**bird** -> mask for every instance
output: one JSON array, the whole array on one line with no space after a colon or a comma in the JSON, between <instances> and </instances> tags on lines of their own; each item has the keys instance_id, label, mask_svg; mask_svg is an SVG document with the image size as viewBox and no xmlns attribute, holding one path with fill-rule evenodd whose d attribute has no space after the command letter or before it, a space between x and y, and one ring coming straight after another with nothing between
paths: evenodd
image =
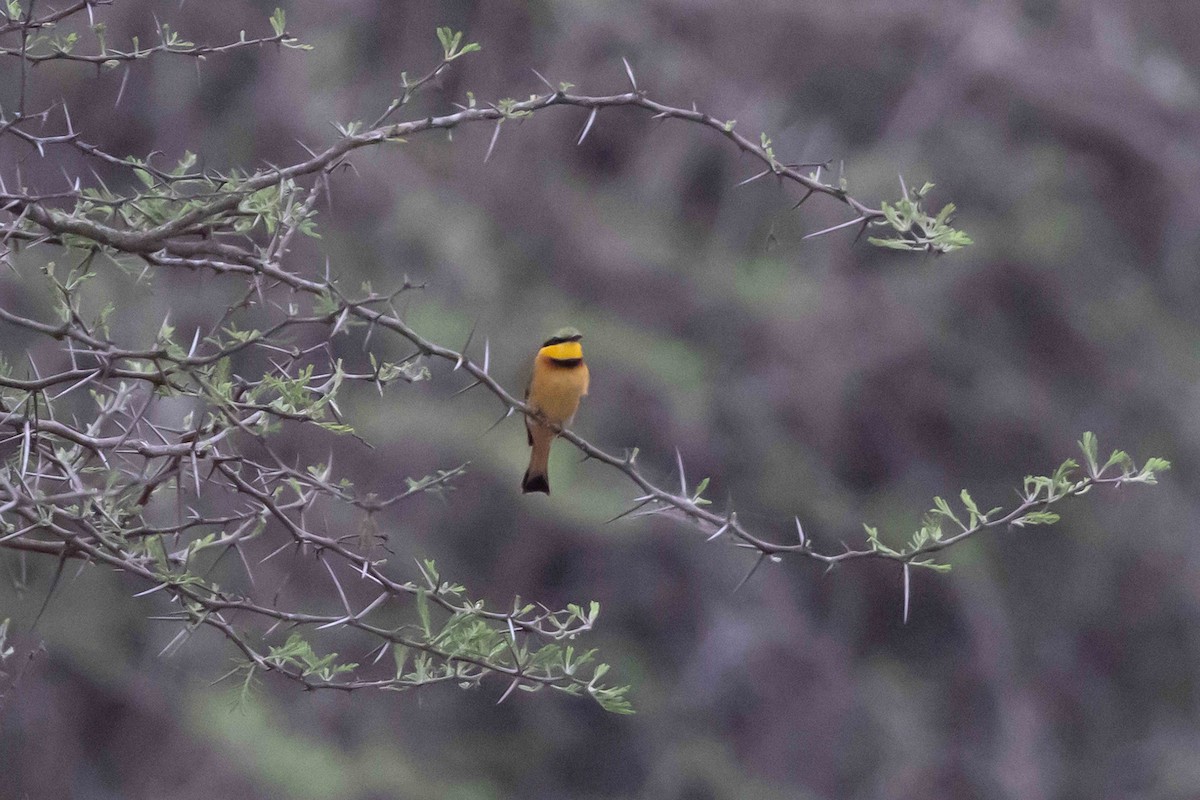
<instances>
[{"instance_id":1,"label":"bird","mask_svg":"<svg viewBox=\"0 0 1200 800\"><path fill-rule=\"evenodd\" d=\"M578 408L581 397L588 393L590 377L588 368L583 359L581 341L582 335L576 328L566 327L557 331L541 346L535 357L525 399L534 416L526 416L527 440L532 448L529 465L521 483L522 493L541 492L549 495L548 464L551 443L558 433L554 426L561 427L570 424Z\"/></svg>"}]
</instances>

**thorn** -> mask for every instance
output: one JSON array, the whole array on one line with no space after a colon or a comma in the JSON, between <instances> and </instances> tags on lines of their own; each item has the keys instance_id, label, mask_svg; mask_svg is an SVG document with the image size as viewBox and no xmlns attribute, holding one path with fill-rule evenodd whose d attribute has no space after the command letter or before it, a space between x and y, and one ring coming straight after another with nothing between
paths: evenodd
<instances>
[{"instance_id":1,"label":"thorn","mask_svg":"<svg viewBox=\"0 0 1200 800\"><path fill-rule=\"evenodd\" d=\"M56 569L46 596L30 628L30 634L34 631L47 608L59 584L65 565L68 555L68 550L64 548L61 552L58 561Z\"/></svg>"},{"instance_id":2,"label":"thorn","mask_svg":"<svg viewBox=\"0 0 1200 800\"><path fill-rule=\"evenodd\" d=\"M452 398L456 397L480 385L483 381L477 380L463 388L455 392L451 395L451 399Z\"/></svg>"},{"instance_id":3,"label":"thorn","mask_svg":"<svg viewBox=\"0 0 1200 800\"><path fill-rule=\"evenodd\" d=\"M828 160L820 162L809 162L789 164L785 165L786 168L790 170L796 170L804 168L818 168L826 166L829 162Z\"/></svg>"},{"instance_id":4,"label":"thorn","mask_svg":"<svg viewBox=\"0 0 1200 800\"><path fill-rule=\"evenodd\" d=\"M629 509L605 521L605 524L609 524L618 520L637 511L649 503L653 502L653 498L636 504Z\"/></svg>"},{"instance_id":5,"label":"thorn","mask_svg":"<svg viewBox=\"0 0 1200 800\"><path fill-rule=\"evenodd\" d=\"M473 324L466 341L461 349L461 355L456 364L455 371L462 365L465 356L473 339L473 336L477 328L478 320L476 320Z\"/></svg>"},{"instance_id":6,"label":"thorn","mask_svg":"<svg viewBox=\"0 0 1200 800\"><path fill-rule=\"evenodd\" d=\"M631 518L636 518L640 517L657 515L667 513L672 509L664 506L660 508L653 508L641 511L630 515Z\"/></svg>"},{"instance_id":7,"label":"thorn","mask_svg":"<svg viewBox=\"0 0 1200 800\"><path fill-rule=\"evenodd\" d=\"M909 200L909 196L907 188L904 180L902 175L898 175L899 180L902 191L902 194L905 200Z\"/></svg>"},{"instance_id":8,"label":"thorn","mask_svg":"<svg viewBox=\"0 0 1200 800\"><path fill-rule=\"evenodd\" d=\"M797 515L795 518L795 524L798 532L799 544L803 547L806 543L806 536L804 532L800 521Z\"/></svg>"},{"instance_id":9,"label":"thorn","mask_svg":"<svg viewBox=\"0 0 1200 800\"><path fill-rule=\"evenodd\" d=\"M535 69L530 69L550 90L552 94L558 94L559 92L542 74Z\"/></svg>"},{"instance_id":10,"label":"thorn","mask_svg":"<svg viewBox=\"0 0 1200 800\"><path fill-rule=\"evenodd\" d=\"M870 221L866 219L864 219L861 226L856 234L852 243L857 243L860 238L867 228Z\"/></svg>"},{"instance_id":11,"label":"thorn","mask_svg":"<svg viewBox=\"0 0 1200 800\"><path fill-rule=\"evenodd\" d=\"M639 89L631 67L629 61L624 57L622 57L622 61L629 79L632 87L635 92L641 91Z\"/></svg>"},{"instance_id":12,"label":"thorn","mask_svg":"<svg viewBox=\"0 0 1200 800\"><path fill-rule=\"evenodd\" d=\"M507 621L510 635L513 642L515 643L516 639L516 630L511 617L507 617Z\"/></svg>"},{"instance_id":13,"label":"thorn","mask_svg":"<svg viewBox=\"0 0 1200 800\"><path fill-rule=\"evenodd\" d=\"M815 238L825 234L857 224L865 220L865 217L859 216L854 219L816 232L810 233L801 238L804 240Z\"/></svg>"},{"instance_id":14,"label":"thorn","mask_svg":"<svg viewBox=\"0 0 1200 800\"><path fill-rule=\"evenodd\" d=\"M903 567L903 588L904 592L903 603L903 624L907 624L909 614L910 598L910 566L908 562L904 562Z\"/></svg>"},{"instance_id":15,"label":"thorn","mask_svg":"<svg viewBox=\"0 0 1200 800\"><path fill-rule=\"evenodd\" d=\"M195 484L196 496L199 499L201 495L201 488L198 459L195 448L193 447L190 453L194 480Z\"/></svg>"},{"instance_id":16,"label":"thorn","mask_svg":"<svg viewBox=\"0 0 1200 800\"><path fill-rule=\"evenodd\" d=\"M732 593L735 593L742 588L754 574L766 559L768 554L766 552L762 552L751 569L735 588Z\"/></svg>"},{"instance_id":17,"label":"thorn","mask_svg":"<svg viewBox=\"0 0 1200 800\"><path fill-rule=\"evenodd\" d=\"M373 664L377 664L383 657L385 653L386 653L391 642L386 642L378 648L378 653L372 661Z\"/></svg>"},{"instance_id":18,"label":"thorn","mask_svg":"<svg viewBox=\"0 0 1200 800\"><path fill-rule=\"evenodd\" d=\"M514 413L515 408L509 407L506 412L481 435L485 435L490 432L506 419Z\"/></svg>"},{"instance_id":19,"label":"thorn","mask_svg":"<svg viewBox=\"0 0 1200 800\"><path fill-rule=\"evenodd\" d=\"M599 106L594 106L591 111L588 117L584 127L577 141L577 146L581 145L590 131L595 120L598 114Z\"/></svg>"},{"instance_id":20,"label":"thorn","mask_svg":"<svg viewBox=\"0 0 1200 800\"><path fill-rule=\"evenodd\" d=\"M814 194L815 190L810 188L806 193L792 208L792 210L796 210L810 197Z\"/></svg>"},{"instance_id":21,"label":"thorn","mask_svg":"<svg viewBox=\"0 0 1200 800\"><path fill-rule=\"evenodd\" d=\"M241 561L249 579L252 588L256 586L256 581L245 554L241 546L235 542L232 547L238 555Z\"/></svg>"},{"instance_id":22,"label":"thorn","mask_svg":"<svg viewBox=\"0 0 1200 800\"><path fill-rule=\"evenodd\" d=\"M484 163L487 163L491 156L497 141L500 130L500 128L504 118L502 116L497 122L484 159Z\"/></svg>"},{"instance_id":23,"label":"thorn","mask_svg":"<svg viewBox=\"0 0 1200 800\"><path fill-rule=\"evenodd\" d=\"M318 560L325 566L333 581L337 590L346 612L349 617L353 617L353 612L343 589L332 568L326 560L318 556Z\"/></svg>"},{"instance_id":24,"label":"thorn","mask_svg":"<svg viewBox=\"0 0 1200 800\"><path fill-rule=\"evenodd\" d=\"M72 392L76 389L90 382L103 372L103 368L98 368L78 381L70 387L64 390L58 394L53 396L47 395L48 400L57 400Z\"/></svg>"},{"instance_id":25,"label":"thorn","mask_svg":"<svg viewBox=\"0 0 1200 800\"><path fill-rule=\"evenodd\" d=\"M497 702L497 706L503 703L517 686L519 682L519 678L513 679L513 681L505 692Z\"/></svg>"},{"instance_id":26,"label":"thorn","mask_svg":"<svg viewBox=\"0 0 1200 800\"><path fill-rule=\"evenodd\" d=\"M302 147L312 157L317 157L317 153L311 148L298 138L294 138L295 143Z\"/></svg>"},{"instance_id":27,"label":"thorn","mask_svg":"<svg viewBox=\"0 0 1200 800\"><path fill-rule=\"evenodd\" d=\"M27 418L24 423L23 444L23 452L21 472L21 476L23 480L27 473L30 455L31 445L31 421Z\"/></svg>"},{"instance_id":28,"label":"thorn","mask_svg":"<svg viewBox=\"0 0 1200 800\"><path fill-rule=\"evenodd\" d=\"M771 171L770 167L736 184L734 188L740 187L750 183L766 175L770 174Z\"/></svg>"},{"instance_id":29,"label":"thorn","mask_svg":"<svg viewBox=\"0 0 1200 800\"><path fill-rule=\"evenodd\" d=\"M490 340L485 336L485 343L483 363L482 370L485 375L489 373L490 351Z\"/></svg>"},{"instance_id":30,"label":"thorn","mask_svg":"<svg viewBox=\"0 0 1200 800\"><path fill-rule=\"evenodd\" d=\"M686 481L685 477L684 468L680 451L677 446L676 450L677 462L680 477L681 487L681 496L686 497L687 493Z\"/></svg>"},{"instance_id":31,"label":"thorn","mask_svg":"<svg viewBox=\"0 0 1200 800\"><path fill-rule=\"evenodd\" d=\"M115 102L114 103L114 109L118 107L120 103L124 93L130 73L130 68L126 66Z\"/></svg>"},{"instance_id":32,"label":"thorn","mask_svg":"<svg viewBox=\"0 0 1200 800\"><path fill-rule=\"evenodd\" d=\"M176 635L163 649L159 651L157 657L161 658L166 655L173 654L184 642L190 636L191 630L188 628L182 628Z\"/></svg>"},{"instance_id":33,"label":"thorn","mask_svg":"<svg viewBox=\"0 0 1200 800\"><path fill-rule=\"evenodd\" d=\"M711 542L720 536L730 527L730 523L726 522L717 529L712 535L708 537L707 541Z\"/></svg>"}]
</instances>

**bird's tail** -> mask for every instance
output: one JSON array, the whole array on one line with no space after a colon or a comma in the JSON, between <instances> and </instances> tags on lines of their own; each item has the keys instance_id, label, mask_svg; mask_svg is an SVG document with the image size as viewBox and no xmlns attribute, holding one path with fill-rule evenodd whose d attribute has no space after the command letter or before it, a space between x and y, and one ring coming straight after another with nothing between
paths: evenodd
<instances>
[{"instance_id":1,"label":"bird's tail","mask_svg":"<svg viewBox=\"0 0 1200 800\"><path fill-rule=\"evenodd\" d=\"M522 493L540 492L550 495L550 490L548 479L548 462L551 444L555 433L550 429L539 427L533 427L530 431L532 442L532 448L529 466L522 480Z\"/></svg>"}]
</instances>

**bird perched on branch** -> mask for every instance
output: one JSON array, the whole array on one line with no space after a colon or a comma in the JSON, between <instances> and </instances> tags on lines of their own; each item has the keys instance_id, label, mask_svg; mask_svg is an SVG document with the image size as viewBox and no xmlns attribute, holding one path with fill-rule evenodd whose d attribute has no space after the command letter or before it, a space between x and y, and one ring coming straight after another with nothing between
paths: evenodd
<instances>
[{"instance_id":1,"label":"bird perched on branch","mask_svg":"<svg viewBox=\"0 0 1200 800\"><path fill-rule=\"evenodd\" d=\"M581 397L587 394L589 385L589 370L583 360L580 331L568 327L559 330L545 342L536 355L525 399L537 416L526 416L528 442L532 447L530 463L522 481L522 491L550 493L548 478L548 461L552 441L558 433L553 426L563 426L569 424L577 411Z\"/></svg>"}]
</instances>

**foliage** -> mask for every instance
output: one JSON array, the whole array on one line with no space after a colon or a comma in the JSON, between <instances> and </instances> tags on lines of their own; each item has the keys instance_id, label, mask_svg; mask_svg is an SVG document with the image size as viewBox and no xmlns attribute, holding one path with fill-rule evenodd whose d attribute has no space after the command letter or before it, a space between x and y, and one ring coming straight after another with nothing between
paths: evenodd
<instances>
[{"instance_id":1,"label":"foliage","mask_svg":"<svg viewBox=\"0 0 1200 800\"><path fill-rule=\"evenodd\" d=\"M869 237L868 241L877 246L898 250L942 254L955 251L971 244L972 240L963 232L952 227L949 223L956 208L953 203L948 203L934 216L929 215L921 206L921 202L935 185L927 181L919 190L910 193L902 182L903 197L894 204L883 202L881 208L884 218L872 224L889 226L896 235L887 237Z\"/></svg>"},{"instance_id":2,"label":"foliage","mask_svg":"<svg viewBox=\"0 0 1200 800\"><path fill-rule=\"evenodd\" d=\"M919 206L930 186L876 210L850 196L843 177L833 184L780 159L765 133L754 143L714 116L649 100L625 62L632 91L608 96L574 95L571 83L547 84L549 94L460 106L456 113L387 122L455 61L481 48L449 28L438 28L442 60L418 80L402 76L403 91L372 124L338 123L336 138L301 162L252 170L201 170L191 151L166 168L146 158L112 156L78 137L63 106L63 134L45 134L24 101L0 121L0 134L32 143L47 159L70 150L118 171L125 180L113 187L74 176L66 193L0 188L2 261L20 277L29 307L44 306L41 317L0 308L0 318L23 333L61 344L55 366L21 375L10 365L0 373L0 424L16 449L0 469L0 546L12 551L105 564L175 603L163 618L179 626L171 652L202 627L217 630L240 652L234 674L249 688L259 673L279 674L308 688L403 690L446 682L472 689L491 677L506 687L499 699L548 687L592 699L609 712L631 713L627 686L603 684L610 667L574 642L597 624L597 603L554 610L516 599L506 611L491 611L424 559L404 578L382 555L395 533L379 531L379 512L430 493L450 491L466 465L407 480L405 490L383 500L339 476L330 459L301 464L287 456L295 437L357 436L338 403L348 384L385 388L428 380L432 361L451 364L504 403L506 415L532 411L492 376L486 339L481 360L424 338L396 311L396 298L419 288L407 280L390 292L342 287L332 266L316 276L288 257L297 235L319 240L318 207L330 175L361 149L483 121L495 123L489 155L504 121L531 117L555 105L588 109L581 144L602 109L627 106L710 128L759 160L769 174L849 207L856 218L830 229L889 225L897 236L870 241L885 247L941 253L971 243L949 224L952 204L932 218ZM988 527L1053 523L1048 506L1100 484L1150 483L1168 464L1153 458L1139 471L1124 453L1099 466L1090 434L1083 439L1089 474L1078 480L1071 461L1049 476L1028 479L1020 507L982 513L964 491L960 513L940 498L906 548L892 548L869 526L865 549L823 554L797 524L799 543L770 543L744 526L732 510L717 515L704 495L707 478L689 493L681 456L678 494L656 486L638 469L636 450L616 457L565 429L561 435L586 455L624 473L643 492L629 513L683 515L715 538L728 537L759 555L754 567L791 555L828 564L867 557L942 570L931 555ZM161 270L195 270L237 288L242 297L189 336L166 319L134 343L119 342L110 325L120 309L89 294L89 281L111 267L146 287ZM200 47L161 24L158 45L114 50L94 25L96 54L80 54L81 36L45 33L56 25L9 1L5 32L19 34L21 47L4 51L24 65L46 60L84 61L110 67L160 54L196 57L266 43L302 50L279 9L269 18L273 36ZM254 583L255 566L282 555L328 579L341 607L313 614L265 594ZM328 628L369 647L363 659L342 659L315 637ZM332 356L331 341L341 334L361 345L365 364L356 367ZM53 255L35 276L16 256L34 249ZM411 348L409 356L388 359L377 345L386 336Z\"/></svg>"}]
</instances>

